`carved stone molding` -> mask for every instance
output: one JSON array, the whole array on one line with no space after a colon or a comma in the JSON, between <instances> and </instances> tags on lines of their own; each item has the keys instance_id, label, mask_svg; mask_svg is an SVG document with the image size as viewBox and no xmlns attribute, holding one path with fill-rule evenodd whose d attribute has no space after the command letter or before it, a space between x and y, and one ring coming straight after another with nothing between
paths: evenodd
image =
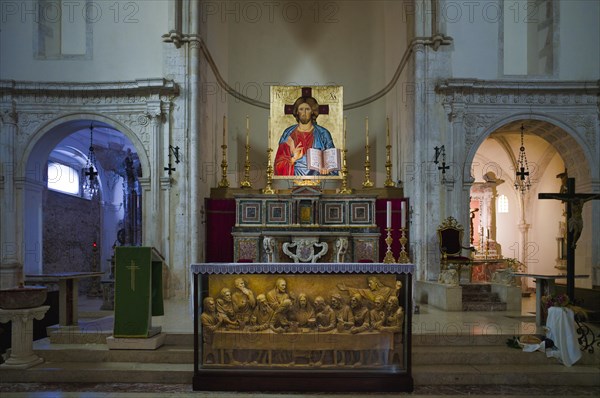
<instances>
[{"instance_id":1,"label":"carved stone molding","mask_svg":"<svg viewBox=\"0 0 600 398\"><path fill-rule=\"evenodd\" d=\"M581 136L593 149L596 145L597 135L596 126L598 119L598 111L600 91L600 85L598 81L571 82L563 81L489 81L466 79L452 79L437 84L436 91L441 97L441 102L451 123L463 123L466 149L468 152L481 134L498 121L507 119L510 115L531 113L544 114L560 120L578 130Z\"/></svg>"},{"instance_id":2,"label":"carved stone molding","mask_svg":"<svg viewBox=\"0 0 600 398\"><path fill-rule=\"evenodd\" d=\"M10 80L0 80L0 109L14 109L13 114L0 113L4 120L5 114L18 122L17 142L24 145L30 135L37 131L41 125L67 115L71 115L75 112L86 113L100 113L121 122L137 134L147 149L150 142L150 135L147 129L151 121L158 123L164 121L163 109L171 109L170 105L179 92L178 86L172 81L164 79L145 79L126 82L85 83L49 82L19 82Z\"/></svg>"},{"instance_id":3,"label":"carved stone molding","mask_svg":"<svg viewBox=\"0 0 600 398\"><path fill-rule=\"evenodd\" d=\"M0 121L4 124L17 124L18 120L18 115L15 109L14 103L9 103L11 104L2 104L1 108L0 109Z\"/></svg>"},{"instance_id":4,"label":"carved stone molding","mask_svg":"<svg viewBox=\"0 0 600 398\"><path fill-rule=\"evenodd\" d=\"M476 105L510 104L531 105L587 105L598 106L598 96L600 92L600 83L596 81L573 82L567 81L523 81L511 80L502 81L467 79L454 79L441 82L435 89L443 98L443 103L462 103Z\"/></svg>"}]
</instances>

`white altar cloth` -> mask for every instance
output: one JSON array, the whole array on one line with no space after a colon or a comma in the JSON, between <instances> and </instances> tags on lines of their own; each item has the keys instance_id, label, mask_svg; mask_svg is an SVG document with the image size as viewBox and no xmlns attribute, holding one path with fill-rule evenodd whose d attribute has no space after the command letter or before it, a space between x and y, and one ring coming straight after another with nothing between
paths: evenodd
<instances>
[{"instance_id":1,"label":"white altar cloth","mask_svg":"<svg viewBox=\"0 0 600 398\"><path fill-rule=\"evenodd\" d=\"M550 307L548 310L548 315L546 323L547 330L547 337L552 340L557 348L557 350L546 350L547 355L557 358L566 366L570 366L577 362L582 357L577 338L573 311L565 307Z\"/></svg>"}]
</instances>

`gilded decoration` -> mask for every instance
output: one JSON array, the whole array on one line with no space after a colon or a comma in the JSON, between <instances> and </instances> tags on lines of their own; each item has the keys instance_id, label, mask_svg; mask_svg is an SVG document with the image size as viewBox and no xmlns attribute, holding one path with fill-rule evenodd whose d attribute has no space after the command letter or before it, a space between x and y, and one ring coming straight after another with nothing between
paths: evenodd
<instances>
[{"instance_id":1,"label":"gilded decoration","mask_svg":"<svg viewBox=\"0 0 600 398\"><path fill-rule=\"evenodd\" d=\"M334 179L341 179L341 151L344 145L343 120L343 86L271 86L271 99L268 147L273 150L270 154L274 179L290 179L297 185L308 185L315 186L319 183L309 180Z\"/></svg>"},{"instance_id":2,"label":"gilded decoration","mask_svg":"<svg viewBox=\"0 0 600 398\"><path fill-rule=\"evenodd\" d=\"M231 275L209 275L208 280L208 295L202 299L201 319L203 343L202 366L215 367L293 367L310 368L369 367L405 367L404 344L404 300L400 300L403 283L394 275L387 274L369 275L344 274L328 275L235 274Z\"/></svg>"}]
</instances>

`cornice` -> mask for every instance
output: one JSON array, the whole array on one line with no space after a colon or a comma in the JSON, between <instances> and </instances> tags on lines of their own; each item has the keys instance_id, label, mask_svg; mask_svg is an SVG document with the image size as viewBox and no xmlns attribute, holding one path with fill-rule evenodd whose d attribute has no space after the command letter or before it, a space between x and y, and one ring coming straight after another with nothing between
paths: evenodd
<instances>
[{"instance_id":1,"label":"cornice","mask_svg":"<svg viewBox=\"0 0 600 398\"><path fill-rule=\"evenodd\" d=\"M465 91L473 92L494 90L510 92L537 92L541 91L560 92L567 92L590 95L600 95L600 80L596 81L572 81L550 80L490 80L468 79L449 79L440 82L436 87L436 91L442 93L447 93Z\"/></svg>"},{"instance_id":2,"label":"cornice","mask_svg":"<svg viewBox=\"0 0 600 398\"><path fill-rule=\"evenodd\" d=\"M76 96L88 97L107 96L129 96L133 95L144 96L156 95L174 97L179 94L179 87L174 81L161 78L154 79L137 79L133 81L117 82L102 82L90 83L68 82L41 82L6 80L0 80L0 95L5 96L35 95L56 96L67 96L71 97Z\"/></svg>"}]
</instances>

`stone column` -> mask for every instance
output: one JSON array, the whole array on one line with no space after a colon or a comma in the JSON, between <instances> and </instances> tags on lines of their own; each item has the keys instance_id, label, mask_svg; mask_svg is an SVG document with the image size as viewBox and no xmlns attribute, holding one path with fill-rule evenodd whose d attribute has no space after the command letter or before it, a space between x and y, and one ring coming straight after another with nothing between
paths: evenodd
<instances>
[{"instance_id":1,"label":"stone column","mask_svg":"<svg viewBox=\"0 0 600 398\"><path fill-rule=\"evenodd\" d=\"M148 213L151 217L144 217L146 222L150 222L143 227L146 234L143 240L147 245L152 246L162 252L161 242L163 222L161 208L161 200L160 177L163 171L162 167L163 163L161 159L162 148L163 146L161 125L163 117L161 107L161 100L148 101L147 106L147 115L150 121L150 148L151 170L149 170L149 194L143 199L149 201L148 206L143 207L151 212Z\"/></svg>"},{"instance_id":2,"label":"stone column","mask_svg":"<svg viewBox=\"0 0 600 398\"><path fill-rule=\"evenodd\" d=\"M200 163L200 156L199 139L201 134L206 132L201 132L200 103L201 94L199 74L200 72L200 59L201 53L199 40L190 41L189 49L188 82L189 114L189 146L187 172L189 181L189 210L190 214L189 249L189 262L193 263L202 261L200 254L204 252L201 246L205 244L200 240L201 228L201 209L204 201L201 194L200 179L197 173L201 170ZM200 35L200 10L198 1L193 1L190 5L190 36Z\"/></svg>"},{"instance_id":3,"label":"stone column","mask_svg":"<svg viewBox=\"0 0 600 398\"><path fill-rule=\"evenodd\" d=\"M0 132L0 204L2 210L2 221L0 225L0 288L17 287L22 278L22 264L19 260L19 240L17 230L17 214L15 180L16 168L14 154L15 148L14 144L17 131L17 114L12 104L7 107L3 106L0 112L1 127Z\"/></svg>"},{"instance_id":4,"label":"stone column","mask_svg":"<svg viewBox=\"0 0 600 398\"><path fill-rule=\"evenodd\" d=\"M518 224L519 234L519 243L518 260L526 266L528 272L532 272L528 269L527 258L527 251L528 235L528 231L531 225L526 223L524 219ZM527 278L523 278L521 282L522 291L524 292L528 289L527 283L523 283L523 280L527 281Z\"/></svg>"},{"instance_id":5,"label":"stone column","mask_svg":"<svg viewBox=\"0 0 600 398\"><path fill-rule=\"evenodd\" d=\"M41 306L39 307L24 309L0 309L0 322L4 323L12 321L11 349L9 358L0 367L5 368L17 368L24 369L41 363L45 360L37 356L33 351L33 319L39 320L43 319L50 306Z\"/></svg>"}]
</instances>

